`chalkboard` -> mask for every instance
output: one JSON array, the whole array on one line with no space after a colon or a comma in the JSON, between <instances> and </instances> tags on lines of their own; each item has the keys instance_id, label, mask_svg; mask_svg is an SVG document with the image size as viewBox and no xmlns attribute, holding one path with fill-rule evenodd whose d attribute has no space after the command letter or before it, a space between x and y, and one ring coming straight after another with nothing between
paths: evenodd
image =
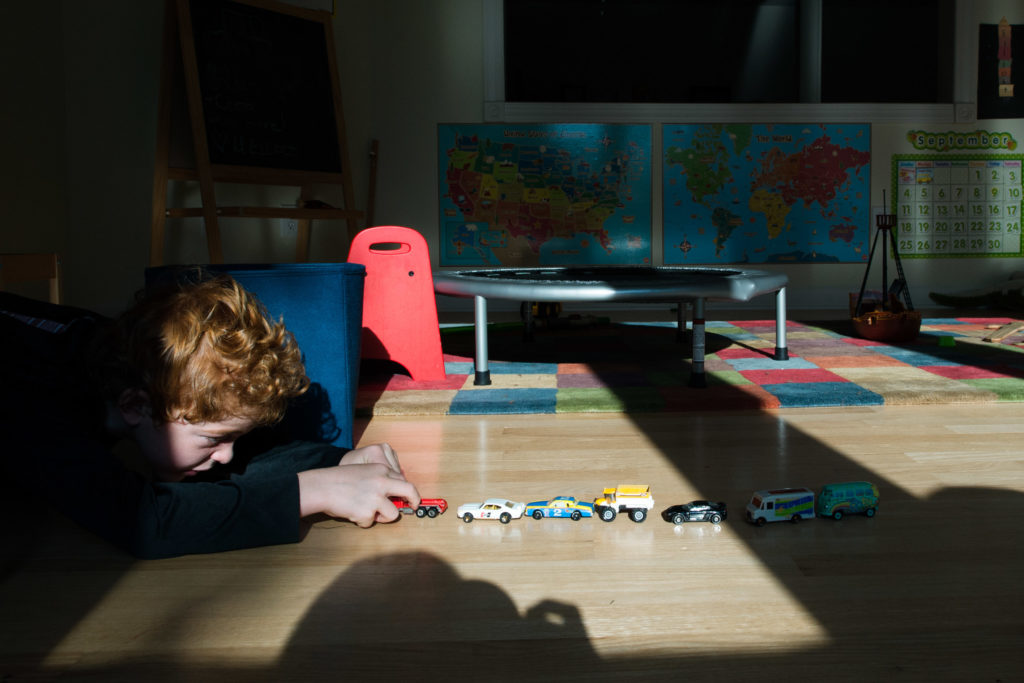
<instances>
[{"instance_id":1,"label":"chalkboard","mask_svg":"<svg viewBox=\"0 0 1024 683\"><path fill-rule=\"evenodd\" d=\"M211 263L223 263L219 221L226 218L296 219L296 259L308 261L311 224L315 220L344 220L349 240L355 224L365 214L353 208L353 194L330 14L266 0L165 0L164 56L158 117L151 231L150 265L162 265L166 219L202 217ZM238 183L300 187L296 206L218 206L215 183ZM198 181L202 207L167 207L168 182ZM341 189L343 207L333 206L338 200L321 201L314 195L333 186Z\"/></svg>"},{"instance_id":2,"label":"chalkboard","mask_svg":"<svg viewBox=\"0 0 1024 683\"><path fill-rule=\"evenodd\" d=\"M192 28L210 163L336 173L341 173L341 167L328 52L322 22L227 0L190 0Z\"/></svg>"}]
</instances>

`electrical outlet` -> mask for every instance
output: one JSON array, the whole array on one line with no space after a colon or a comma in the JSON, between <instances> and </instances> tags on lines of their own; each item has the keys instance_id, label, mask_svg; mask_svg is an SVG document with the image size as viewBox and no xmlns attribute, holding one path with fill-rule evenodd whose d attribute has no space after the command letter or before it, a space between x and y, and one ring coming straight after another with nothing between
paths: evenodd
<instances>
[{"instance_id":1,"label":"electrical outlet","mask_svg":"<svg viewBox=\"0 0 1024 683\"><path fill-rule=\"evenodd\" d=\"M293 237L297 236L297 229L298 227L296 218L285 218L280 220L280 232L282 237Z\"/></svg>"}]
</instances>

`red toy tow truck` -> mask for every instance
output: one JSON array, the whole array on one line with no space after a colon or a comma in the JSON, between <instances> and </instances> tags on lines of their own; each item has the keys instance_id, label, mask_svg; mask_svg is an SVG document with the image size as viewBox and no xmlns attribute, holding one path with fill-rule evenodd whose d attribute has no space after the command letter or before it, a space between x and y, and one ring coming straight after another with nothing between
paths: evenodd
<instances>
[{"instance_id":1,"label":"red toy tow truck","mask_svg":"<svg viewBox=\"0 0 1024 683\"><path fill-rule=\"evenodd\" d=\"M446 500L441 498L433 499L426 498L421 499L419 507L413 509L404 499L398 498L391 498L392 501L402 514L410 514L414 513L418 517L428 517L433 518L445 512L448 508L448 504Z\"/></svg>"}]
</instances>

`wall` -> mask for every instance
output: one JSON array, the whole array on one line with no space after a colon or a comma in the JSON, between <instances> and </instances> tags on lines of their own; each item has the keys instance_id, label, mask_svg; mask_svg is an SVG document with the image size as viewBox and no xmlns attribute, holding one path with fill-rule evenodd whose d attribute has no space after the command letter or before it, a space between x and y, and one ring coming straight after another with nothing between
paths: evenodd
<instances>
[{"instance_id":1,"label":"wall","mask_svg":"<svg viewBox=\"0 0 1024 683\"><path fill-rule=\"evenodd\" d=\"M0 49L15 97L2 99L0 114L8 162L0 188L0 247L6 250L55 249L64 252L68 302L111 313L121 308L140 284L148 261L151 190L163 10L159 1L106 0L102 2L0 3ZM366 208L370 140L379 139L376 223L415 226L432 245L438 240L436 123L483 120L483 9L481 0L375 0L337 0L334 25L357 207ZM926 304L928 291L954 293L997 282L1024 266L1019 259L906 260L907 277L917 305ZM848 291L858 289L864 271L861 265L809 265L788 267L790 308L844 308ZM231 261L292 261L294 243L281 236L277 221L224 221L224 248ZM889 159L893 153L911 152L901 138L916 122L876 124L873 129L872 193L889 187ZM201 222L189 219L169 225L168 262L202 262L207 258ZM318 224L313 231L312 258L323 261L342 261L347 256L339 225ZM975 1L976 22L995 23L1004 15L1012 23L1024 23L1024 6L1012 0ZM250 196L250 188L225 187L220 202L244 197L270 205L296 201L294 189L275 189ZM1024 119L938 127L953 130L1006 130L1024 145ZM195 189L174 186L171 201L197 203ZM439 307L468 309L468 302L441 297Z\"/></svg>"},{"instance_id":2,"label":"wall","mask_svg":"<svg viewBox=\"0 0 1024 683\"><path fill-rule=\"evenodd\" d=\"M66 297L69 303L99 308L110 314L122 308L142 282L142 272L148 258L150 212L163 11L160 3L107 0L101 3L63 2L63 31L67 116L66 172L68 177L65 265Z\"/></svg>"},{"instance_id":3,"label":"wall","mask_svg":"<svg viewBox=\"0 0 1024 683\"><path fill-rule=\"evenodd\" d=\"M60 5L49 3L0 3L0 67L4 91L0 99L0 158L4 161L0 176L0 251L11 252L64 250L67 213L64 159L65 141L65 93Z\"/></svg>"}]
</instances>

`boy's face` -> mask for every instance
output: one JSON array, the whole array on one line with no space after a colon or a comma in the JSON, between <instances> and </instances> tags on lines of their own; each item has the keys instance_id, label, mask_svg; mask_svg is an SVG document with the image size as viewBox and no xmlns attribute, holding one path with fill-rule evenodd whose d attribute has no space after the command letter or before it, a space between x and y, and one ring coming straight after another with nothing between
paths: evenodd
<instances>
[{"instance_id":1,"label":"boy's face","mask_svg":"<svg viewBox=\"0 0 1024 683\"><path fill-rule=\"evenodd\" d=\"M133 434L144 456L153 465L156 477L163 481L180 481L197 473L208 470L218 464L226 464L232 460L235 441L254 427L253 421L247 418L234 417L216 422L190 423L183 420L155 423L147 415L138 424Z\"/></svg>"}]
</instances>

